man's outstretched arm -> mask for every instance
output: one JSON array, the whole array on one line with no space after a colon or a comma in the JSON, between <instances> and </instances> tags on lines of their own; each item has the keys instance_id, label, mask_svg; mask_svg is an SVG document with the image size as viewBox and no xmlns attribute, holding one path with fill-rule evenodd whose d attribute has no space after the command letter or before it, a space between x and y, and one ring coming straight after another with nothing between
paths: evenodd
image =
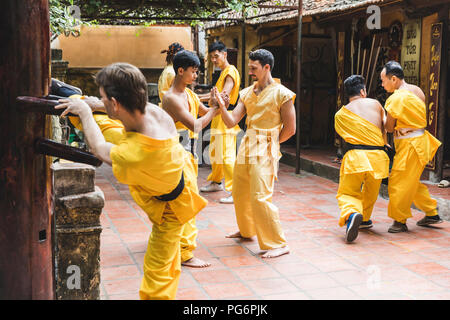
<instances>
[{"instance_id":1,"label":"man's outstretched arm","mask_svg":"<svg viewBox=\"0 0 450 320\"><path fill-rule=\"evenodd\" d=\"M246 114L246 110L245 106L241 100L239 100L237 105L234 110L230 114L227 110L230 101L225 101L221 96L216 87L215 89L212 93L214 98L218 103L222 119L228 128L232 128L238 124L244 116Z\"/></svg>"},{"instance_id":2,"label":"man's outstretched arm","mask_svg":"<svg viewBox=\"0 0 450 320\"><path fill-rule=\"evenodd\" d=\"M218 108L208 108L204 107L206 112L202 117L196 119L181 105L179 100L171 96L165 95L163 101L162 105L164 110L172 117L175 122L179 121L189 129L193 132L197 133L207 126L218 112Z\"/></svg>"},{"instance_id":3,"label":"man's outstretched arm","mask_svg":"<svg viewBox=\"0 0 450 320\"><path fill-rule=\"evenodd\" d=\"M79 116L83 127L83 130L86 141L90 148L90 150L94 155L107 164L112 165L112 162L110 156L110 151L114 144L107 143L100 129L96 123L92 114L92 110L82 99L62 99L60 105L55 106L55 109L65 109L61 116L63 117L70 112Z\"/></svg>"}]
</instances>

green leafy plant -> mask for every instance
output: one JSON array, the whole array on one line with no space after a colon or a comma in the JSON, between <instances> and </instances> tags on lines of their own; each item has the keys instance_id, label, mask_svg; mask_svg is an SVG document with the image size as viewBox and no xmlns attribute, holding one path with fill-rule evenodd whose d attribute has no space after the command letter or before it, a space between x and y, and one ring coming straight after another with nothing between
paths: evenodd
<instances>
[{"instance_id":1,"label":"green leafy plant","mask_svg":"<svg viewBox=\"0 0 450 320\"><path fill-rule=\"evenodd\" d=\"M79 27L83 24L89 24L91 23L82 20L80 14L77 9L79 8L75 6L73 0L64 1L56 0L49 0L50 26L52 35L50 40L52 41L62 34L66 36L70 36L71 35L76 37L80 35Z\"/></svg>"}]
</instances>

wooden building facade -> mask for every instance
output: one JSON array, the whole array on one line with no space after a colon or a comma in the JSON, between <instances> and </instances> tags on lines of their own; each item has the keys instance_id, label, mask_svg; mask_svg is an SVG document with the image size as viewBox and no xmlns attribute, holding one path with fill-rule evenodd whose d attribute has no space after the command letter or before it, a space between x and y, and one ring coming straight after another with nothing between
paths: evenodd
<instances>
[{"instance_id":1,"label":"wooden building facade","mask_svg":"<svg viewBox=\"0 0 450 320\"><path fill-rule=\"evenodd\" d=\"M450 173L444 170L450 162L450 112L448 75L449 71L449 0L420 1L416 0L318 1L305 0L303 4L303 13L301 33L301 58L300 129L300 140L302 148L334 148L338 145L334 127L334 113L347 102L343 92L343 80L352 74L362 74L365 78L370 97L378 99L383 105L389 94L382 88L379 75L385 63L390 60L400 61L404 69L407 82L420 86L426 95L428 110L428 130L443 143L432 162L428 165L424 178L436 183ZM279 7L271 5L274 1L262 1L259 8L245 17L244 22L227 24L220 22L206 23L207 45L218 39L236 52L235 64L244 75L242 79L245 86L251 85L246 68L249 52L258 48L269 49L275 56L274 76L280 78L282 83L292 90L297 91L297 76L298 12L298 1L286 0ZM210 80L213 69L212 63L206 63ZM232 13L237 17L243 18L239 13ZM285 143L294 144L293 138Z\"/></svg>"}]
</instances>

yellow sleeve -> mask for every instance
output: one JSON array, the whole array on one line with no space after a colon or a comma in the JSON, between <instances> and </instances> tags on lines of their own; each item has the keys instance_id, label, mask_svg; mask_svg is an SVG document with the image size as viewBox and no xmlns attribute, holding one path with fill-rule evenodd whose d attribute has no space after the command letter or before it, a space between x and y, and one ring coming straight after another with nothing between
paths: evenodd
<instances>
[{"instance_id":1,"label":"yellow sleeve","mask_svg":"<svg viewBox=\"0 0 450 320\"><path fill-rule=\"evenodd\" d=\"M120 145L116 145L111 148L110 152L110 156L112 164L112 168L115 178L121 183L127 184L124 178L126 175L125 171L126 171L124 164L125 164L125 160L120 151Z\"/></svg>"},{"instance_id":2,"label":"yellow sleeve","mask_svg":"<svg viewBox=\"0 0 450 320\"><path fill-rule=\"evenodd\" d=\"M233 79L234 83L234 86L230 94L230 104L236 104L239 96L240 80L240 76L238 70L234 67L230 67L227 76L229 76Z\"/></svg>"},{"instance_id":3,"label":"yellow sleeve","mask_svg":"<svg viewBox=\"0 0 450 320\"><path fill-rule=\"evenodd\" d=\"M239 94L240 96L240 98L245 105L249 92L250 94L251 92L251 91L253 87L254 86L249 86L249 87L242 89Z\"/></svg>"},{"instance_id":4,"label":"yellow sleeve","mask_svg":"<svg viewBox=\"0 0 450 320\"><path fill-rule=\"evenodd\" d=\"M80 118L78 117L68 116L69 120L74 127L79 130L82 131L82 127ZM82 98L82 96L81 95L75 94L76 95L72 95L68 98Z\"/></svg>"},{"instance_id":5,"label":"yellow sleeve","mask_svg":"<svg viewBox=\"0 0 450 320\"><path fill-rule=\"evenodd\" d=\"M386 100L385 104L385 108L388 113L394 118L399 119L401 114L403 113L403 106L404 106L403 102L403 98L400 93L394 93Z\"/></svg>"},{"instance_id":6,"label":"yellow sleeve","mask_svg":"<svg viewBox=\"0 0 450 320\"><path fill-rule=\"evenodd\" d=\"M158 82L158 89L161 102L165 94L170 88L173 82L175 77L175 73L167 67L163 72Z\"/></svg>"},{"instance_id":7,"label":"yellow sleeve","mask_svg":"<svg viewBox=\"0 0 450 320\"><path fill-rule=\"evenodd\" d=\"M81 131L83 131L82 128L81 122L79 118L77 117L69 116L68 118L72 125L77 129Z\"/></svg>"},{"instance_id":8,"label":"yellow sleeve","mask_svg":"<svg viewBox=\"0 0 450 320\"><path fill-rule=\"evenodd\" d=\"M296 94L290 90L283 86L282 85L281 90L278 91L278 101L280 106L289 101L290 100L292 100L293 103L295 103Z\"/></svg>"},{"instance_id":9,"label":"yellow sleeve","mask_svg":"<svg viewBox=\"0 0 450 320\"><path fill-rule=\"evenodd\" d=\"M175 77L175 75L171 73L168 72L164 80L160 95L161 99L164 97L165 93L169 90L172 84Z\"/></svg>"},{"instance_id":10,"label":"yellow sleeve","mask_svg":"<svg viewBox=\"0 0 450 320\"><path fill-rule=\"evenodd\" d=\"M135 181L135 175L133 172L133 166L131 162L127 159L127 155L130 151L127 142L122 144L113 146L110 151L110 156L112 163L112 170L115 177L120 183L128 185L136 185L139 181Z\"/></svg>"},{"instance_id":11,"label":"yellow sleeve","mask_svg":"<svg viewBox=\"0 0 450 320\"><path fill-rule=\"evenodd\" d=\"M118 120L114 120L110 118L105 114L94 114L94 119L101 131L106 141L116 145L119 144L120 140L124 137L126 132L124 127L122 123ZM81 131L84 131L80 119L77 117L69 117L69 120L72 124L76 128Z\"/></svg>"}]
</instances>

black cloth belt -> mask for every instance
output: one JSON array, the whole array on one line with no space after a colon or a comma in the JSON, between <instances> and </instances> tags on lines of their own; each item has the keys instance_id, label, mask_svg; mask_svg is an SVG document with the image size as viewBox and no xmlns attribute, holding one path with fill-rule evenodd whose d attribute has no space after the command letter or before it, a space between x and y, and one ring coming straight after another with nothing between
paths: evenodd
<instances>
[{"instance_id":1,"label":"black cloth belt","mask_svg":"<svg viewBox=\"0 0 450 320\"><path fill-rule=\"evenodd\" d=\"M170 201L174 200L180 195L183 190L185 185L184 180L184 176L183 171L181 177L181 178L179 183L176 188L172 191L170 193L159 196L156 196L155 198L161 201Z\"/></svg>"},{"instance_id":2,"label":"black cloth belt","mask_svg":"<svg viewBox=\"0 0 450 320\"><path fill-rule=\"evenodd\" d=\"M391 160L392 161L395 154L395 151L390 147L386 145L382 146L362 145L358 145L347 143L345 143L345 149L344 156L345 154L345 153L351 150L381 150L385 151L388 156Z\"/></svg>"}]
</instances>

